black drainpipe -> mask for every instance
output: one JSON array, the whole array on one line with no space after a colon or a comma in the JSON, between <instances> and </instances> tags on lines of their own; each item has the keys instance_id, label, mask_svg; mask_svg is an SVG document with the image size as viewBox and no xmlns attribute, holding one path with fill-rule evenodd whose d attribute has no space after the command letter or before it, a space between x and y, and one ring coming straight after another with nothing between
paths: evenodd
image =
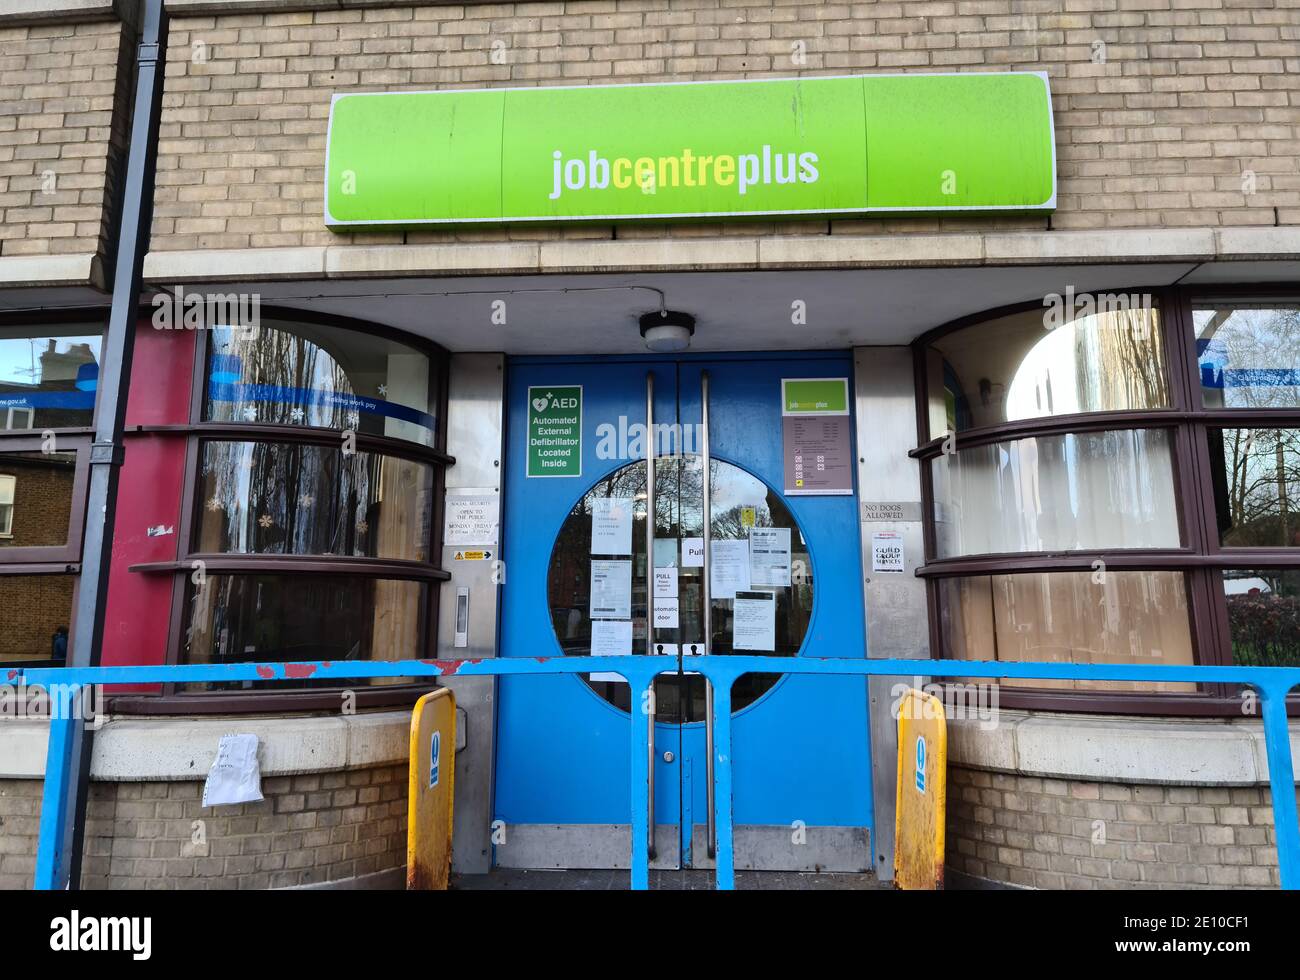
<instances>
[{"instance_id":1,"label":"black drainpipe","mask_svg":"<svg viewBox=\"0 0 1300 980\"><path fill-rule=\"evenodd\" d=\"M149 242L158 131L164 73L167 23L162 0L141 0L141 20L127 162L124 174L113 269L111 311L101 355L94 440L91 451L81 572L74 615L76 627L71 638L67 667L98 666L101 657L120 467L124 457L123 436L130 372L142 284L142 266ZM72 735L72 761L78 776L75 791L61 794L60 829L64 838L57 887L79 887L93 733L77 720Z\"/></svg>"}]
</instances>

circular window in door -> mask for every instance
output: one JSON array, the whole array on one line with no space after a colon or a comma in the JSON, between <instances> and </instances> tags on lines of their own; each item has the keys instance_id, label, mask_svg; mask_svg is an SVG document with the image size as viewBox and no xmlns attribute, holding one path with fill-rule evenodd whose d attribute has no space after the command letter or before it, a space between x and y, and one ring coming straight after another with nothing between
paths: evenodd
<instances>
[{"instance_id":1,"label":"circular window in door","mask_svg":"<svg viewBox=\"0 0 1300 980\"><path fill-rule=\"evenodd\" d=\"M561 527L552 550L548 578L548 603L553 629L564 655L645 653L650 641L659 654L704 653L703 466L697 455L656 458L654 552L652 563L646 556L646 461L632 462L599 481L577 501ZM714 654L793 656L800 650L812 615L813 583L808 549L797 523L778 492L736 465L715 459L710 462L711 604L711 649ZM656 718L662 722L697 723L705 719L705 682L701 676L687 673L661 676L656 683ZM746 674L733 687L734 711L751 704L780 680L778 674ZM585 680L604 700L625 711L630 707L630 685L615 675L591 674ZM648 590L653 590L655 625L651 634L647 625Z\"/></svg>"}]
</instances>

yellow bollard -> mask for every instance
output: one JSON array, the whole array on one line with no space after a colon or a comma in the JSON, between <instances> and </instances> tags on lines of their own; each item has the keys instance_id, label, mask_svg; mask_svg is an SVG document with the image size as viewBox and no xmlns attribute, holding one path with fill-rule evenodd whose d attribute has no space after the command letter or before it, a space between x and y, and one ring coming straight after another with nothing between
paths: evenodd
<instances>
[{"instance_id":1,"label":"yellow bollard","mask_svg":"<svg viewBox=\"0 0 1300 980\"><path fill-rule=\"evenodd\" d=\"M946 790L946 722L943 704L937 697L909 688L900 700L898 719L898 752L895 843L895 888L934 891L943 887L944 869Z\"/></svg>"},{"instance_id":2,"label":"yellow bollard","mask_svg":"<svg viewBox=\"0 0 1300 980\"><path fill-rule=\"evenodd\" d=\"M446 890L448 885L451 866L456 732L455 697L450 689L440 688L420 698L414 708L410 732L410 767L408 801L408 847L407 890Z\"/></svg>"}]
</instances>

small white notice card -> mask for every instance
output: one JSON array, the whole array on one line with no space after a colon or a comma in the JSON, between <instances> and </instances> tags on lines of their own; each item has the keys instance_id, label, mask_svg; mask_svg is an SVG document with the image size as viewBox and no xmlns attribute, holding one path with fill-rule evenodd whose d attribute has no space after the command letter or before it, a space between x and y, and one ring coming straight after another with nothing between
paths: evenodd
<instances>
[{"instance_id":1,"label":"small white notice card","mask_svg":"<svg viewBox=\"0 0 1300 980\"><path fill-rule=\"evenodd\" d=\"M872 572L904 572L904 548L901 534L897 532L877 532L872 534Z\"/></svg>"},{"instance_id":2,"label":"small white notice card","mask_svg":"<svg viewBox=\"0 0 1300 980\"><path fill-rule=\"evenodd\" d=\"M748 591L750 587L749 544L748 540L721 540L711 542L711 562L710 573L711 599L733 599L738 591Z\"/></svg>"},{"instance_id":3,"label":"small white notice card","mask_svg":"<svg viewBox=\"0 0 1300 980\"><path fill-rule=\"evenodd\" d=\"M736 594L734 605L734 650L775 651L775 595L771 593L746 591Z\"/></svg>"},{"instance_id":4,"label":"small white notice card","mask_svg":"<svg viewBox=\"0 0 1300 980\"><path fill-rule=\"evenodd\" d=\"M591 566L590 614L591 619L631 619L631 596L632 562L624 560L602 560L592 559Z\"/></svg>"},{"instance_id":5,"label":"small white notice card","mask_svg":"<svg viewBox=\"0 0 1300 980\"><path fill-rule=\"evenodd\" d=\"M678 541L674 538L656 538L654 542L654 566L657 568L677 565Z\"/></svg>"},{"instance_id":6,"label":"small white notice card","mask_svg":"<svg viewBox=\"0 0 1300 980\"><path fill-rule=\"evenodd\" d=\"M632 651L632 622L626 621L593 620L592 624L591 643L591 656L630 656ZM626 682L621 675L611 672L593 672L589 676L592 681Z\"/></svg>"},{"instance_id":7,"label":"small white notice card","mask_svg":"<svg viewBox=\"0 0 1300 980\"><path fill-rule=\"evenodd\" d=\"M654 615L654 628L659 629L679 629L679 600L675 598L666 598L662 599L656 598L653 611Z\"/></svg>"},{"instance_id":8,"label":"small white notice card","mask_svg":"<svg viewBox=\"0 0 1300 980\"><path fill-rule=\"evenodd\" d=\"M263 797L260 787L260 769L257 758L258 736L254 734L234 734L221 737L215 759L205 782L202 803L203 807L261 801Z\"/></svg>"},{"instance_id":9,"label":"small white notice card","mask_svg":"<svg viewBox=\"0 0 1300 980\"><path fill-rule=\"evenodd\" d=\"M688 537L681 540L681 561L682 567L703 567L704 561L703 537Z\"/></svg>"},{"instance_id":10,"label":"small white notice card","mask_svg":"<svg viewBox=\"0 0 1300 980\"><path fill-rule=\"evenodd\" d=\"M666 567L655 567L654 572L654 596L655 600L664 599L678 599L678 571L675 565Z\"/></svg>"},{"instance_id":11,"label":"small white notice card","mask_svg":"<svg viewBox=\"0 0 1300 980\"><path fill-rule=\"evenodd\" d=\"M789 528L764 528L752 527L749 532L750 586L786 587L790 586L791 554L791 533Z\"/></svg>"},{"instance_id":12,"label":"small white notice card","mask_svg":"<svg viewBox=\"0 0 1300 980\"><path fill-rule=\"evenodd\" d=\"M595 555L631 555L632 515L632 501L624 498L595 498L592 503L592 528L590 554Z\"/></svg>"}]
</instances>

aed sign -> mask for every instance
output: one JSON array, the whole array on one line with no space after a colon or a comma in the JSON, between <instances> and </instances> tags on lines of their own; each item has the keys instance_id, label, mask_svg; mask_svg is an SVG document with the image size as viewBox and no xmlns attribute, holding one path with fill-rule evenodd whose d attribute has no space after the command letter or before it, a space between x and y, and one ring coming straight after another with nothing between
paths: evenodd
<instances>
[{"instance_id":1,"label":"aed sign","mask_svg":"<svg viewBox=\"0 0 1300 980\"><path fill-rule=\"evenodd\" d=\"M537 386L528 388L528 441L526 475L530 477L575 477L581 475L582 449L582 386Z\"/></svg>"},{"instance_id":2,"label":"aed sign","mask_svg":"<svg viewBox=\"0 0 1300 980\"><path fill-rule=\"evenodd\" d=\"M1056 198L1055 155L1049 86L1044 72L909 74L692 83L340 94L331 103L325 174L325 221L333 229L437 224L700 219L749 216L981 211L1054 211Z\"/></svg>"}]
</instances>

